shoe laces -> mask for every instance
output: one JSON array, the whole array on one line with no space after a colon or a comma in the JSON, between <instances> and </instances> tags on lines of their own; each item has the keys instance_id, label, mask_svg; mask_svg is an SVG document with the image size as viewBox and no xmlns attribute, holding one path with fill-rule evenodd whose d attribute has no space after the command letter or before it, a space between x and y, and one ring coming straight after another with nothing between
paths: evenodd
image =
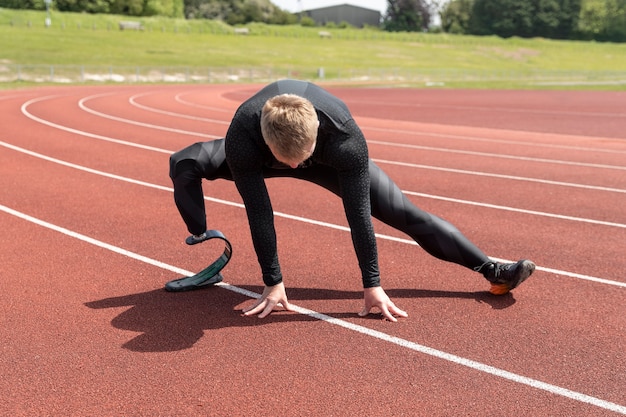
<instances>
[{"instance_id":1,"label":"shoe laces","mask_svg":"<svg viewBox=\"0 0 626 417\"><path fill-rule=\"evenodd\" d=\"M513 264L504 264L497 262L492 261L488 261L483 263L483 264L473 269L477 272L482 273L485 278L490 278L497 281L501 274L507 272Z\"/></svg>"}]
</instances>

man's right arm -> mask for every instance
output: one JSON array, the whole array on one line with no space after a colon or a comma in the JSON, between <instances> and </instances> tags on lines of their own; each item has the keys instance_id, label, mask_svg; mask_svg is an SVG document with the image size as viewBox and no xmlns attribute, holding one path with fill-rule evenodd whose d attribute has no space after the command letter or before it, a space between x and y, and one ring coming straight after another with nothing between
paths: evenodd
<instances>
[{"instance_id":1,"label":"man's right arm","mask_svg":"<svg viewBox=\"0 0 626 417\"><path fill-rule=\"evenodd\" d=\"M263 157L260 149L250 138L250 133L243 129L239 129L237 124L233 123L227 134L225 145L227 161L237 188L243 200L246 210L252 240L263 275L263 280L266 285L275 285L283 281L278 260L276 237L272 206L263 176Z\"/></svg>"}]
</instances>

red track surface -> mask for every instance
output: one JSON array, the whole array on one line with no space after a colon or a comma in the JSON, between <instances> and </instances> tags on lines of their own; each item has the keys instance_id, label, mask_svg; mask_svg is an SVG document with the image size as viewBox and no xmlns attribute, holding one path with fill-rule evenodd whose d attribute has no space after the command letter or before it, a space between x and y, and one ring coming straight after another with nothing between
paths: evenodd
<instances>
[{"instance_id":1,"label":"red track surface","mask_svg":"<svg viewBox=\"0 0 626 417\"><path fill-rule=\"evenodd\" d=\"M234 245L234 257L223 273L229 284L193 293L165 293L164 282L203 268L222 251L220 245L185 246L186 230L174 207L168 175L168 154L196 141L223 136L235 108L260 86L241 85L127 86L43 88L0 92L0 142L1 296L0 414L8 416L359 416L598 416L626 414L626 95L622 93L405 90L328 88L347 102L371 144L371 155L421 207L452 221L489 255L501 259L532 258L540 267L529 281L505 297L489 296L486 281L471 271L433 259L398 233L376 222L384 289L410 317L396 323L382 322L379 315L358 318L362 295L358 268L347 231L328 226L346 224L338 199L317 187L287 179L268 181L275 210L298 218L277 217L280 250L289 299L302 310L275 313L264 320L238 313L262 287L244 212L233 184L225 181L206 183L207 207L211 227L222 230Z\"/></svg>"}]
</instances>

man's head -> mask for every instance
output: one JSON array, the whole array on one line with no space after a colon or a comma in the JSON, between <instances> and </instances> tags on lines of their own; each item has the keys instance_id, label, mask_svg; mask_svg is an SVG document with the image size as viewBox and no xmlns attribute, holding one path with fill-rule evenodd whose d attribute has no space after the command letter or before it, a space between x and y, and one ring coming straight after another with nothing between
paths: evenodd
<instances>
[{"instance_id":1,"label":"man's head","mask_svg":"<svg viewBox=\"0 0 626 417\"><path fill-rule=\"evenodd\" d=\"M278 160L294 168L299 164L310 157L315 147L319 123L315 109L309 100L293 94L283 94L270 98L264 105L261 116L261 130L265 142Z\"/></svg>"}]
</instances>

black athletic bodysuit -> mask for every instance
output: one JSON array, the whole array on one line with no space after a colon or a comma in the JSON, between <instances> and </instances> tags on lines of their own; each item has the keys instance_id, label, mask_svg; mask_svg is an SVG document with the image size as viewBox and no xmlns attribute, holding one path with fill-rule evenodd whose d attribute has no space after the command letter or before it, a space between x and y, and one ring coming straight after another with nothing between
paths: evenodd
<instances>
[{"instance_id":1,"label":"black athletic bodysuit","mask_svg":"<svg viewBox=\"0 0 626 417\"><path fill-rule=\"evenodd\" d=\"M199 235L207 229L201 178L212 180L219 178L233 180L245 204L254 247L261 267L264 283L269 286L279 284L282 280L278 257L273 212L264 178L277 177L291 177L311 181L329 190L342 198L365 288L379 286L380 282L376 241L371 219L372 215L387 224L409 235L424 249L435 257L475 269L490 259L449 223L415 207L388 176L369 159L365 138L343 102L316 85L304 81L282 80L267 86L243 103L234 116L225 139L196 143L172 155L170 159L170 175L174 184L174 196L177 207L190 232ZM297 168L293 169L277 161L263 140L260 127L261 110L268 98L285 93L295 94L309 100L315 107L320 124L314 153Z\"/></svg>"}]
</instances>

